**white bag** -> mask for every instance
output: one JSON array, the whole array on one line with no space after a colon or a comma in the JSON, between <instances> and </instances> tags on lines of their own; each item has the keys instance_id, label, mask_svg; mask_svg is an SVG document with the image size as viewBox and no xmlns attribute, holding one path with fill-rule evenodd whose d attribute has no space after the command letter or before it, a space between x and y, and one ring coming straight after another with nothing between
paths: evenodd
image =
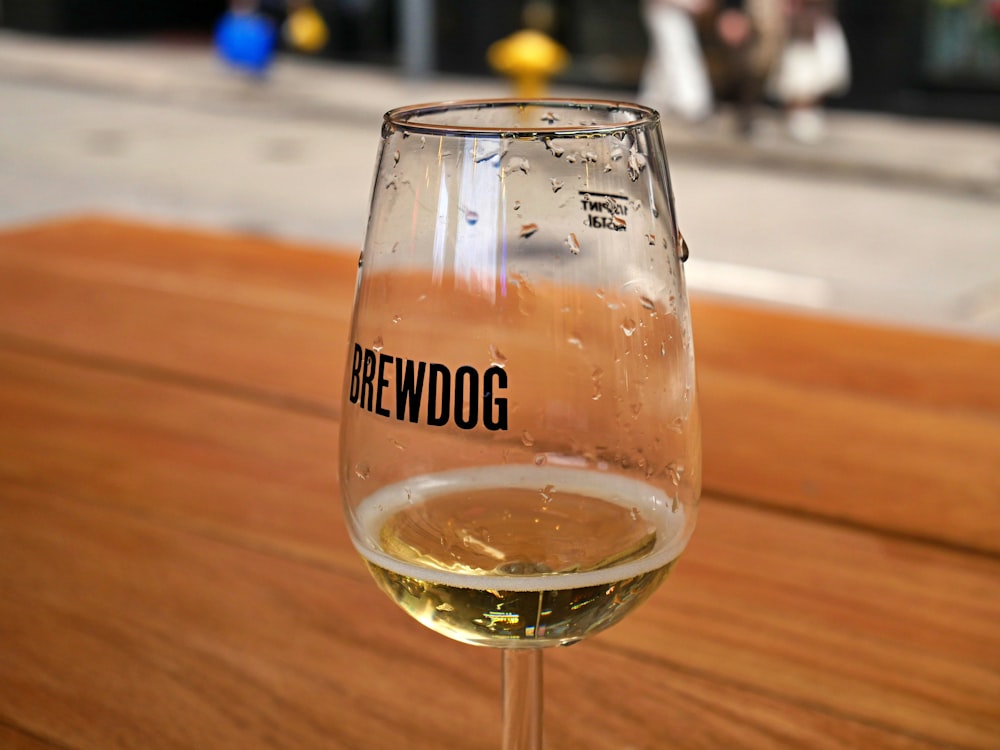
<instances>
[{"instance_id":1,"label":"white bag","mask_svg":"<svg viewBox=\"0 0 1000 750\"><path fill-rule=\"evenodd\" d=\"M839 23L833 19L822 19L818 25L815 34L814 42L823 74L825 90L826 94L842 94L848 90L850 83L850 62L849 51L845 36Z\"/></svg>"},{"instance_id":2,"label":"white bag","mask_svg":"<svg viewBox=\"0 0 1000 750\"><path fill-rule=\"evenodd\" d=\"M694 23L688 12L670 4L646 4L645 16L652 43L650 53L643 72L639 94L640 100L656 108L662 108L692 121L698 121L710 115L714 104L711 86Z\"/></svg>"},{"instance_id":3,"label":"white bag","mask_svg":"<svg viewBox=\"0 0 1000 750\"><path fill-rule=\"evenodd\" d=\"M775 70L768 82L768 93L784 103L805 103L816 102L829 95L844 93L850 85L850 62L848 46L840 24L835 19L820 19L812 40L793 40L787 44L780 57Z\"/></svg>"}]
</instances>

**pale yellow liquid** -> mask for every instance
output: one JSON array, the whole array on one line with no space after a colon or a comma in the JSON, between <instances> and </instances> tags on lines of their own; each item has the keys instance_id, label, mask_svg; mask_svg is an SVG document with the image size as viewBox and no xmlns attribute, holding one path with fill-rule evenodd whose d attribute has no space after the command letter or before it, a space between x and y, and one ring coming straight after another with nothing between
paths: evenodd
<instances>
[{"instance_id":1,"label":"pale yellow liquid","mask_svg":"<svg viewBox=\"0 0 1000 750\"><path fill-rule=\"evenodd\" d=\"M372 537L359 547L380 587L407 612L432 629L463 642L504 647L532 647L568 644L614 624L647 598L670 571L680 552L684 515L659 490L637 481L571 469L539 470L509 467L493 467L425 477L382 490L363 502L359 515Z\"/></svg>"}]
</instances>

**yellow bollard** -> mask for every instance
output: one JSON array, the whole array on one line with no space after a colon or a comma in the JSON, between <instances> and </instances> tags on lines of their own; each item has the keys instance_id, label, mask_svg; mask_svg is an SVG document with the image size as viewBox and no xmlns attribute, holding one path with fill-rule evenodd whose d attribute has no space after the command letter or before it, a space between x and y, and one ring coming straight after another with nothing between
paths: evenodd
<instances>
[{"instance_id":1,"label":"yellow bollard","mask_svg":"<svg viewBox=\"0 0 1000 750\"><path fill-rule=\"evenodd\" d=\"M516 96L520 98L538 98L544 95L549 79L564 69L569 61L568 51L547 35L535 29L523 29L490 45L487 51L487 62L497 72L509 78L513 82Z\"/></svg>"},{"instance_id":2,"label":"yellow bollard","mask_svg":"<svg viewBox=\"0 0 1000 750\"><path fill-rule=\"evenodd\" d=\"M285 38L292 47L300 51L308 53L315 53L322 49L327 43L329 32L323 17L315 8L308 4L304 4L292 10L289 14L284 26Z\"/></svg>"}]
</instances>

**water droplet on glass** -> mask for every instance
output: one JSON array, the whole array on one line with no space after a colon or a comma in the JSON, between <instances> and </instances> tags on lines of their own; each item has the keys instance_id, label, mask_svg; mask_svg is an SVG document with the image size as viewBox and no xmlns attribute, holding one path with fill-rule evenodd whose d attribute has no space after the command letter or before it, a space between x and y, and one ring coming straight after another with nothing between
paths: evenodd
<instances>
[{"instance_id":1,"label":"water droplet on glass","mask_svg":"<svg viewBox=\"0 0 1000 750\"><path fill-rule=\"evenodd\" d=\"M530 165L528 160L522 157L512 157L508 162L507 172L511 173L515 171L520 171L525 174L529 173Z\"/></svg>"},{"instance_id":2,"label":"water droplet on glass","mask_svg":"<svg viewBox=\"0 0 1000 750\"><path fill-rule=\"evenodd\" d=\"M680 231L677 232L678 249L679 257L682 262L685 262L689 256L689 249L685 239Z\"/></svg>"},{"instance_id":3,"label":"water droplet on glass","mask_svg":"<svg viewBox=\"0 0 1000 750\"><path fill-rule=\"evenodd\" d=\"M556 144L550 139L545 142L546 148L557 158L561 157L564 152L564 147Z\"/></svg>"},{"instance_id":4,"label":"water droplet on glass","mask_svg":"<svg viewBox=\"0 0 1000 750\"><path fill-rule=\"evenodd\" d=\"M604 165L602 172L606 173L612 171L612 166L609 162Z\"/></svg>"},{"instance_id":5,"label":"water droplet on glass","mask_svg":"<svg viewBox=\"0 0 1000 750\"><path fill-rule=\"evenodd\" d=\"M550 112L546 112L542 117L542 121L548 124L553 124L559 120L559 119L554 113Z\"/></svg>"},{"instance_id":6,"label":"water droplet on glass","mask_svg":"<svg viewBox=\"0 0 1000 750\"><path fill-rule=\"evenodd\" d=\"M642 402L636 402L632 404L631 403L630 408L631 412L634 418L638 416L642 408Z\"/></svg>"},{"instance_id":7,"label":"water droplet on glass","mask_svg":"<svg viewBox=\"0 0 1000 750\"><path fill-rule=\"evenodd\" d=\"M398 163L400 159L400 152L397 148L397 150L395 150L393 154L393 158L394 164L398 164Z\"/></svg>"},{"instance_id":8,"label":"water droplet on glass","mask_svg":"<svg viewBox=\"0 0 1000 750\"><path fill-rule=\"evenodd\" d=\"M436 611L447 612L454 612L455 610L454 606L446 602L442 602L435 607Z\"/></svg>"},{"instance_id":9,"label":"water droplet on glass","mask_svg":"<svg viewBox=\"0 0 1000 750\"><path fill-rule=\"evenodd\" d=\"M577 332L573 331L567 339L568 344L575 347L579 349L583 349L583 343Z\"/></svg>"},{"instance_id":10,"label":"water droplet on glass","mask_svg":"<svg viewBox=\"0 0 1000 750\"><path fill-rule=\"evenodd\" d=\"M402 321L402 316L397 314L392 317L392 322L393 324L397 324Z\"/></svg>"},{"instance_id":11,"label":"water droplet on glass","mask_svg":"<svg viewBox=\"0 0 1000 750\"><path fill-rule=\"evenodd\" d=\"M489 348L489 352L492 364L501 368L505 368L507 360L507 358L494 344L490 344Z\"/></svg>"},{"instance_id":12,"label":"water droplet on glass","mask_svg":"<svg viewBox=\"0 0 1000 750\"><path fill-rule=\"evenodd\" d=\"M597 155L593 152L588 151L582 154L583 158L586 162L593 163L597 163Z\"/></svg>"},{"instance_id":13,"label":"water droplet on glass","mask_svg":"<svg viewBox=\"0 0 1000 750\"><path fill-rule=\"evenodd\" d=\"M629 178L633 181L637 180L641 171L645 168L647 161L645 156L637 152L632 152L628 158L627 167L627 171Z\"/></svg>"},{"instance_id":14,"label":"water droplet on glass","mask_svg":"<svg viewBox=\"0 0 1000 750\"><path fill-rule=\"evenodd\" d=\"M580 246L579 242L575 233L571 233L566 237L565 243L572 254L578 255L580 251Z\"/></svg>"},{"instance_id":15,"label":"water droplet on glass","mask_svg":"<svg viewBox=\"0 0 1000 750\"><path fill-rule=\"evenodd\" d=\"M650 298L646 296L640 296L640 305L647 310L655 312L656 308L655 302Z\"/></svg>"},{"instance_id":16,"label":"water droplet on glass","mask_svg":"<svg viewBox=\"0 0 1000 750\"><path fill-rule=\"evenodd\" d=\"M406 446L394 438L389 438L390 443L398 450L403 451L406 449Z\"/></svg>"},{"instance_id":17,"label":"water droplet on glass","mask_svg":"<svg viewBox=\"0 0 1000 750\"><path fill-rule=\"evenodd\" d=\"M578 154L571 152L566 157L566 161L571 164L575 164L578 159Z\"/></svg>"},{"instance_id":18,"label":"water droplet on glass","mask_svg":"<svg viewBox=\"0 0 1000 750\"><path fill-rule=\"evenodd\" d=\"M396 242L394 242L391 248L391 253L396 253L400 244L397 240Z\"/></svg>"},{"instance_id":19,"label":"water droplet on glass","mask_svg":"<svg viewBox=\"0 0 1000 750\"><path fill-rule=\"evenodd\" d=\"M500 146L499 142L493 141L489 141L484 143L477 143L475 149L474 160L477 164L500 156Z\"/></svg>"},{"instance_id":20,"label":"water droplet on glass","mask_svg":"<svg viewBox=\"0 0 1000 750\"><path fill-rule=\"evenodd\" d=\"M556 178L551 178L550 182L551 182L552 189L553 193L558 192L564 185L564 183Z\"/></svg>"},{"instance_id":21,"label":"water droplet on glass","mask_svg":"<svg viewBox=\"0 0 1000 750\"><path fill-rule=\"evenodd\" d=\"M623 149L618 147L614 147L610 153L610 157L611 161L618 161L623 158L625 153Z\"/></svg>"},{"instance_id":22,"label":"water droplet on glass","mask_svg":"<svg viewBox=\"0 0 1000 750\"><path fill-rule=\"evenodd\" d=\"M624 231L627 227L627 222L622 216L616 215L612 217L612 224L613 228L617 231Z\"/></svg>"},{"instance_id":23,"label":"water droplet on glass","mask_svg":"<svg viewBox=\"0 0 1000 750\"><path fill-rule=\"evenodd\" d=\"M522 444L526 447L532 447L534 444L534 436L528 431L526 430L521 432L521 440Z\"/></svg>"},{"instance_id":24,"label":"water droplet on glass","mask_svg":"<svg viewBox=\"0 0 1000 750\"><path fill-rule=\"evenodd\" d=\"M364 250L361 250L359 254L358 261L358 268L362 268L364 261Z\"/></svg>"},{"instance_id":25,"label":"water droplet on glass","mask_svg":"<svg viewBox=\"0 0 1000 750\"><path fill-rule=\"evenodd\" d=\"M679 487L681 482L681 476L683 472L683 468L679 466L675 463L671 462L665 468L665 473L668 474L674 487Z\"/></svg>"},{"instance_id":26,"label":"water droplet on glass","mask_svg":"<svg viewBox=\"0 0 1000 750\"><path fill-rule=\"evenodd\" d=\"M370 468L367 464L363 463L355 464L354 470L357 477L363 480L367 480L370 475Z\"/></svg>"},{"instance_id":27,"label":"water droplet on glass","mask_svg":"<svg viewBox=\"0 0 1000 750\"><path fill-rule=\"evenodd\" d=\"M533 290L525 278L520 274L511 274L511 280L515 283L517 292L518 309L521 314L526 316L530 315L534 312L536 300L536 296Z\"/></svg>"},{"instance_id":28,"label":"water droplet on glass","mask_svg":"<svg viewBox=\"0 0 1000 750\"><path fill-rule=\"evenodd\" d=\"M377 336L373 342L372 347L373 351L380 352L384 347L383 340L381 336Z\"/></svg>"},{"instance_id":29,"label":"water droplet on glass","mask_svg":"<svg viewBox=\"0 0 1000 750\"><path fill-rule=\"evenodd\" d=\"M671 509L672 512L675 513L679 510L679 496L675 495L672 500Z\"/></svg>"},{"instance_id":30,"label":"water droplet on glass","mask_svg":"<svg viewBox=\"0 0 1000 750\"><path fill-rule=\"evenodd\" d=\"M516 211L520 210L521 206L521 202L520 200L516 200L513 204L513 209Z\"/></svg>"},{"instance_id":31,"label":"water droplet on glass","mask_svg":"<svg viewBox=\"0 0 1000 750\"><path fill-rule=\"evenodd\" d=\"M666 357L666 342L661 341L660 347L660 351L661 357Z\"/></svg>"},{"instance_id":32,"label":"water droplet on glass","mask_svg":"<svg viewBox=\"0 0 1000 750\"><path fill-rule=\"evenodd\" d=\"M397 189L398 178L395 174L391 174L387 179L384 186L386 190L390 188Z\"/></svg>"},{"instance_id":33,"label":"water droplet on glass","mask_svg":"<svg viewBox=\"0 0 1000 750\"><path fill-rule=\"evenodd\" d=\"M521 226L520 233L520 238L527 238L531 236L537 232L539 227L536 223L529 223Z\"/></svg>"},{"instance_id":34,"label":"water droplet on glass","mask_svg":"<svg viewBox=\"0 0 1000 750\"><path fill-rule=\"evenodd\" d=\"M535 466L543 466L547 464L547 455L543 453L535 454L534 460Z\"/></svg>"},{"instance_id":35,"label":"water droplet on glass","mask_svg":"<svg viewBox=\"0 0 1000 750\"><path fill-rule=\"evenodd\" d=\"M634 521L638 521L640 518L640 513L638 508L633 506L629 512L630 518Z\"/></svg>"},{"instance_id":36,"label":"water droplet on glass","mask_svg":"<svg viewBox=\"0 0 1000 750\"><path fill-rule=\"evenodd\" d=\"M474 225L479 221L479 216L477 212L472 210L465 210L465 216L466 222L470 225Z\"/></svg>"},{"instance_id":37,"label":"water droplet on glass","mask_svg":"<svg viewBox=\"0 0 1000 750\"><path fill-rule=\"evenodd\" d=\"M621 328L625 335L629 337L633 335L636 329L636 325L635 321L630 318L626 318L621 324Z\"/></svg>"},{"instance_id":38,"label":"water droplet on glass","mask_svg":"<svg viewBox=\"0 0 1000 750\"><path fill-rule=\"evenodd\" d=\"M654 245L656 240L656 238L655 234L647 234L646 237L647 241L649 245Z\"/></svg>"},{"instance_id":39,"label":"water droplet on glass","mask_svg":"<svg viewBox=\"0 0 1000 750\"><path fill-rule=\"evenodd\" d=\"M605 290L604 292L603 288L598 288L595 293L597 298L599 299L603 299L605 295Z\"/></svg>"},{"instance_id":40,"label":"water droplet on glass","mask_svg":"<svg viewBox=\"0 0 1000 750\"><path fill-rule=\"evenodd\" d=\"M598 367L592 373L592 380L594 389L592 393L591 399L596 401L600 399L602 395L601 378L603 374L603 370Z\"/></svg>"}]
</instances>

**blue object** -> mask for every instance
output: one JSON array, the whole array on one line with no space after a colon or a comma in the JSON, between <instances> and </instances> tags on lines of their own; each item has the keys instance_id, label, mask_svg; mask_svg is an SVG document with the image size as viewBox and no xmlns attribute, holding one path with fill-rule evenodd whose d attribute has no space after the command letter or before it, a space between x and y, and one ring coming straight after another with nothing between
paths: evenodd
<instances>
[{"instance_id":1,"label":"blue object","mask_svg":"<svg viewBox=\"0 0 1000 750\"><path fill-rule=\"evenodd\" d=\"M273 56L277 41L277 30L275 24L267 17L254 13L229 11L222 18L216 28L215 41L218 52L227 63L235 67L260 75L267 69Z\"/></svg>"}]
</instances>

